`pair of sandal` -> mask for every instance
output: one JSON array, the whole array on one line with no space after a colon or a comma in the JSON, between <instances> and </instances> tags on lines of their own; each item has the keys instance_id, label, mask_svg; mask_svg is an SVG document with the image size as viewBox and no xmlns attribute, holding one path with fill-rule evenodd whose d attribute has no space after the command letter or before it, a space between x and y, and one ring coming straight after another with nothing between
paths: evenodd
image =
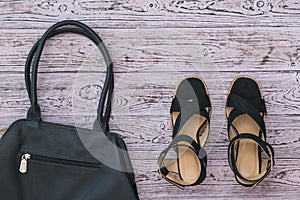
<instances>
[{"instance_id":1,"label":"pair of sandal","mask_svg":"<svg viewBox=\"0 0 300 200\"><path fill-rule=\"evenodd\" d=\"M191 186L198 185L203 182L206 176L207 154L203 148L208 138L210 127L211 109L212 109L207 87L205 83L202 79L195 77L188 77L179 83L174 94L170 111L171 115L171 121L173 132L172 141L169 145L160 155L158 160L159 168L159 173L161 177L173 184L182 189L187 186ZM260 183L270 172L273 168L274 164L274 151L271 145L266 142L266 129L265 124L266 108L260 87L256 80L250 77L241 76L234 79L229 89L226 106L226 117L228 121L228 135L230 142L228 148L228 161L238 183L244 186L254 187Z\"/></svg>"}]
</instances>

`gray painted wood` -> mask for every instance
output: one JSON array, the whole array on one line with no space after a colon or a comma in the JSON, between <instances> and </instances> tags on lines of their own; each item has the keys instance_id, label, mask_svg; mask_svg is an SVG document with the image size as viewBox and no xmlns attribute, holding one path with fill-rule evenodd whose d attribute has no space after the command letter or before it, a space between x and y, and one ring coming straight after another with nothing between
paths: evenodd
<instances>
[{"instance_id":1,"label":"gray painted wood","mask_svg":"<svg viewBox=\"0 0 300 200\"><path fill-rule=\"evenodd\" d=\"M116 86L111 123L112 130L122 135L127 143L135 170L140 199L257 199L300 199L300 141L299 60L300 46L300 3L296 0L235 0L231 1L215 0L184 1L170 0L116 0L99 1L84 0L64 1L60 0L16 1L0 1L0 95L0 129L7 127L15 120L25 117L29 104L23 77L24 64L28 51L48 27L59 20L68 19L78 19L93 27L107 45L115 64ZM103 60L91 42L73 34L66 36L59 36L49 41L42 58L39 71L39 99L43 113L43 120L86 127L91 127L104 76ZM169 113L170 101L177 82L184 77L194 75L203 77L207 83L213 103L212 131L206 147L208 154L208 171L204 184L181 191L160 178L157 172L157 157L171 140ZM225 96L231 80L238 75L249 75L254 77L260 82L267 105L268 115L266 120L268 140L273 145L276 155L276 166L270 175L255 189L245 188L237 184L228 165L227 150L226 122L224 118L224 108Z\"/></svg>"}]
</instances>

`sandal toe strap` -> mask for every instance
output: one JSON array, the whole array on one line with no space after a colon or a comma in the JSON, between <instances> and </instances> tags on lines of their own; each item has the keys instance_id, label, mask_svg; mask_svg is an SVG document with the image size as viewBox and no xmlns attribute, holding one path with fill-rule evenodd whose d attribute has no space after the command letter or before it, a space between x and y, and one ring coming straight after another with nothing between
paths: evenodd
<instances>
[{"instance_id":1,"label":"sandal toe strap","mask_svg":"<svg viewBox=\"0 0 300 200\"><path fill-rule=\"evenodd\" d=\"M186 135L177 135L170 144L160 155L158 160L159 168L158 172L160 173L161 177L168 181L169 182L182 189L186 186L191 186L200 184L205 178L206 174L207 155L204 149L200 147L200 145L190 137ZM195 182L191 184L184 181L181 177L178 161L180 158L177 151L176 150L177 147L185 147L192 151L199 160L201 166L201 170L200 174L198 178ZM175 159L166 159L167 154L168 154L171 149L175 149L176 153L177 153L177 158ZM177 164L172 166L171 165L175 163Z\"/></svg>"},{"instance_id":2,"label":"sandal toe strap","mask_svg":"<svg viewBox=\"0 0 300 200\"><path fill-rule=\"evenodd\" d=\"M175 96L172 101L170 112L171 114L174 112L179 112L180 117L176 118L182 120L178 123L177 123L178 119L174 124L172 120L173 126L174 127L178 124L183 125L192 115L197 114L198 114L204 117L209 121L210 115L211 104L208 95L199 95L195 97L190 99L188 99L184 98ZM178 127L177 131L174 131L173 136L177 134L177 133L180 128Z\"/></svg>"},{"instance_id":3,"label":"sandal toe strap","mask_svg":"<svg viewBox=\"0 0 300 200\"><path fill-rule=\"evenodd\" d=\"M249 182L254 187L260 183L272 170L275 163L274 158L274 151L271 145L266 142L259 137L256 136L252 134L246 133L241 133L243 134L239 134L232 139L228 147L228 156L229 164L231 168L236 175L236 176L245 181ZM260 147L266 154L268 158L263 160L262 159L262 164L265 164L265 171L260 173L260 174L257 178L249 180L241 175L236 165L236 160L237 156L235 152L236 147L237 149L237 144L240 140L244 140L245 139L249 139L257 143Z\"/></svg>"},{"instance_id":4,"label":"sandal toe strap","mask_svg":"<svg viewBox=\"0 0 300 200\"><path fill-rule=\"evenodd\" d=\"M237 117L243 114L247 114L257 123L264 135L265 137L266 130L264 120L264 116L266 113L265 103L263 99L249 100L247 100L238 95L232 93L228 96L227 100L226 107L232 107L233 109L230 113L228 117L228 130L234 121ZM260 114L263 113L263 115Z\"/></svg>"},{"instance_id":5,"label":"sandal toe strap","mask_svg":"<svg viewBox=\"0 0 300 200\"><path fill-rule=\"evenodd\" d=\"M170 111L171 115L174 112L180 112L184 109L182 108L193 107L198 106L200 110L204 108L209 108L211 107L211 103L208 95L206 94L200 94L196 92L195 91L195 96L190 98L187 98L176 95L175 96L172 100Z\"/></svg>"}]
</instances>

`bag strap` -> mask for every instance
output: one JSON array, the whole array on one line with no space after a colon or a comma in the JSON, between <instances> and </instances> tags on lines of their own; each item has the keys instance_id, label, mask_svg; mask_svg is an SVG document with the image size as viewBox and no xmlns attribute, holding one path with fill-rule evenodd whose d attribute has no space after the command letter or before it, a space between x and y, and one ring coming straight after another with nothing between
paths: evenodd
<instances>
[{"instance_id":1,"label":"bag strap","mask_svg":"<svg viewBox=\"0 0 300 200\"><path fill-rule=\"evenodd\" d=\"M32 48L27 58L25 66L25 79L27 92L30 98L31 98L31 88L30 71L32 60L36 52L38 44L40 40L36 42L36 43ZM80 29L76 28L72 28L66 27L68 28L63 28L56 30L50 35L48 39L62 33L74 33L83 35L87 37L93 41L94 43L98 43L97 42L91 35L84 31ZM108 124L111 112L111 101L109 101L106 107L105 117L104 118L105 120L101 123L101 127L107 131L109 131L109 129ZM113 77L112 75L111 80L109 87L109 93L108 91L109 96L111 96L113 92ZM96 120L94 126L100 123L100 120ZM108 98L111 99L111 98L112 97Z\"/></svg>"},{"instance_id":2,"label":"bag strap","mask_svg":"<svg viewBox=\"0 0 300 200\"><path fill-rule=\"evenodd\" d=\"M30 72L33 58L36 52L38 44L39 44L40 40L40 38L35 44L30 51L26 60L25 69L25 80L27 92L30 98L31 98L31 87ZM97 42L91 35L84 31L78 28L72 28L66 27L68 28L63 28L56 30L50 35L48 39L49 39L57 35L64 33L73 33L83 35L90 39L91 40L95 43L97 43Z\"/></svg>"},{"instance_id":3,"label":"bag strap","mask_svg":"<svg viewBox=\"0 0 300 200\"><path fill-rule=\"evenodd\" d=\"M100 37L90 28L84 24L80 22L71 20L67 20L58 23L52 26L46 31L42 37L33 47L30 52L26 61L25 70L25 79L27 91L30 99L31 105L27 115L27 119L41 121L41 113L40 108L37 101L37 73L38 65L42 51L47 40L52 37L59 34L66 33L74 33L82 35L87 37L93 41L101 52L104 58L105 62L107 66L107 73L105 81L98 106L97 119L94 124L94 128L99 127L105 131L109 131L109 119L111 114L112 96L114 88L113 65L111 59L107 50ZM31 82L30 79L30 67L32 63L32 69ZM77 28L67 28L64 26L74 26ZM105 114L104 111L104 106L105 108Z\"/></svg>"}]
</instances>

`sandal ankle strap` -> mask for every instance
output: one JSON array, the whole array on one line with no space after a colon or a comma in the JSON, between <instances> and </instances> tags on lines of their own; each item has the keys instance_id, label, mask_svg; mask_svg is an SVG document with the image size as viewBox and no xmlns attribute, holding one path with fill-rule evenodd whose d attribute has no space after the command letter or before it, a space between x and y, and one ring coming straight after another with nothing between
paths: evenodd
<instances>
[{"instance_id":1,"label":"sandal ankle strap","mask_svg":"<svg viewBox=\"0 0 300 200\"><path fill-rule=\"evenodd\" d=\"M174 185L182 189L184 189L186 185L187 186L191 186L198 185L204 180L206 175L207 155L204 149L200 147L200 145L190 137L186 135L179 135L174 138L174 139L170 144L160 155L158 161L159 167L158 171L162 178L163 178ZM181 147L183 146L189 148L196 156L199 160L201 166L201 170L200 174L198 178L195 182L191 184L187 183L180 178L180 171L178 166L176 171L169 170L167 165L165 165L164 161L166 161L166 157L169 151L173 148ZM174 162L178 162L178 158L173 160ZM180 143L186 143L184 144L178 144ZM177 176L173 174L177 174L179 176ZM171 161L170 159L167 161Z\"/></svg>"},{"instance_id":2,"label":"sandal ankle strap","mask_svg":"<svg viewBox=\"0 0 300 200\"><path fill-rule=\"evenodd\" d=\"M253 188L254 187L258 185L272 170L274 166L275 162L274 157L274 151L271 145L266 142L259 137L256 136L252 134L246 133L241 133L243 134L239 134L232 139L228 147L228 156L229 164L235 175L247 182L252 183ZM265 172L258 178L254 180L250 180L242 176L238 170L236 164L236 156L234 151L236 147L236 143L244 139L249 139L257 143L266 154L269 158L265 160L267 164L267 166Z\"/></svg>"}]
</instances>

